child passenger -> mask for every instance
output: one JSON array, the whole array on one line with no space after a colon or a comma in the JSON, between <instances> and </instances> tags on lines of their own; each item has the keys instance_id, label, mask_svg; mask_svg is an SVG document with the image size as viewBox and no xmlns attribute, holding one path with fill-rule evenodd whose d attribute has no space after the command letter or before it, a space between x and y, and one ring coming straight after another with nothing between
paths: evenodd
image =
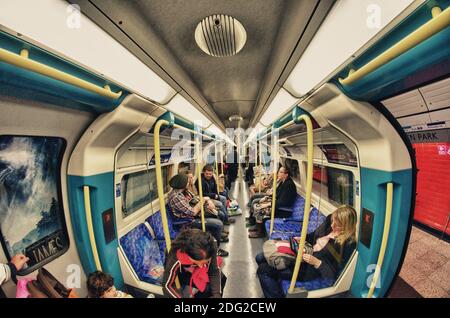
<instances>
[{"instance_id":1,"label":"child passenger","mask_svg":"<svg viewBox=\"0 0 450 318\"><path fill-rule=\"evenodd\" d=\"M114 285L114 280L112 276L106 273L99 271L95 271L88 276L87 282L88 298L133 298L132 296L116 289Z\"/></svg>"}]
</instances>

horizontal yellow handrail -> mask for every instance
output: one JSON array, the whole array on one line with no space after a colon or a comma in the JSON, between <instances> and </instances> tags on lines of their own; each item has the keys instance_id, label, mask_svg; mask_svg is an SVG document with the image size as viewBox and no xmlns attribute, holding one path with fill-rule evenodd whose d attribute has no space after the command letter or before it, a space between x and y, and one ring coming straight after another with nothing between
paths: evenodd
<instances>
[{"instance_id":1,"label":"horizontal yellow handrail","mask_svg":"<svg viewBox=\"0 0 450 318\"><path fill-rule=\"evenodd\" d=\"M303 250L305 245L308 226L309 224L310 209L312 188L313 180L313 129L312 122L310 117L306 115L302 115L298 117L298 121L304 120L306 124L307 132L307 172L306 189L306 193L304 209L304 214L301 234L296 261L288 293L291 294L294 292L295 286L298 276L303 256Z\"/></svg>"},{"instance_id":2,"label":"horizontal yellow handrail","mask_svg":"<svg viewBox=\"0 0 450 318\"><path fill-rule=\"evenodd\" d=\"M30 59L28 50L24 49L19 54L15 54L4 49L0 49L0 61L43 75L92 92L111 99L116 100L121 96L122 92L115 93L111 91L110 87L107 85L103 88L64 72Z\"/></svg>"},{"instance_id":3,"label":"horizontal yellow handrail","mask_svg":"<svg viewBox=\"0 0 450 318\"><path fill-rule=\"evenodd\" d=\"M387 183L386 205L385 220L382 239L381 245L376 267L368 293L366 298L372 298L373 294L381 273L381 268L383 264L385 254L387 247L391 222L392 209L393 201L393 183Z\"/></svg>"},{"instance_id":4,"label":"horizontal yellow handrail","mask_svg":"<svg viewBox=\"0 0 450 318\"><path fill-rule=\"evenodd\" d=\"M350 85L394 59L409 50L421 43L450 25L450 8L448 8L443 11L438 7L434 7L432 10L432 19L407 36L365 65L359 69L349 73L349 75L344 79L339 79L340 83L344 85Z\"/></svg>"},{"instance_id":5,"label":"horizontal yellow handrail","mask_svg":"<svg viewBox=\"0 0 450 318\"><path fill-rule=\"evenodd\" d=\"M98 253L93 227L92 216L90 198L90 190L89 186L84 186L83 189L84 194L85 212L88 233L92 252L94 260L95 265L97 270L101 271L102 269Z\"/></svg>"}]
</instances>

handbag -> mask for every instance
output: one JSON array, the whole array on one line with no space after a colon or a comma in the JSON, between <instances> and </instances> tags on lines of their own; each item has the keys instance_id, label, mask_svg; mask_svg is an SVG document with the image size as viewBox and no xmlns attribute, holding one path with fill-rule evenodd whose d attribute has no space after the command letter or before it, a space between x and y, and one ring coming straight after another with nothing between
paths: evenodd
<instances>
[{"instance_id":1,"label":"handbag","mask_svg":"<svg viewBox=\"0 0 450 318\"><path fill-rule=\"evenodd\" d=\"M295 252L290 249L290 243L286 241L271 240L267 240L263 245L263 250L264 256L269 266L270 266L278 270L283 270L288 268L295 263L296 256Z\"/></svg>"},{"instance_id":2,"label":"handbag","mask_svg":"<svg viewBox=\"0 0 450 318\"><path fill-rule=\"evenodd\" d=\"M75 292L71 289L67 288L61 283L49 272L44 268L40 268L36 280L28 281L27 288L29 293L30 293L29 297L32 298L78 298Z\"/></svg>"},{"instance_id":3,"label":"handbag","mask_svg":"<svg viewBox=\"0 0 450 318\"><path fill-rule=\"evenodd\" d=\"M218 211L215 209L210 209L210 208L205 206L204 210L205 214L205 217L210 217L217 218L218 216ZM189 205L193 207L199 203L200 199L198 197L194 197L189 201Z\"/></svg>"}]
</instances>

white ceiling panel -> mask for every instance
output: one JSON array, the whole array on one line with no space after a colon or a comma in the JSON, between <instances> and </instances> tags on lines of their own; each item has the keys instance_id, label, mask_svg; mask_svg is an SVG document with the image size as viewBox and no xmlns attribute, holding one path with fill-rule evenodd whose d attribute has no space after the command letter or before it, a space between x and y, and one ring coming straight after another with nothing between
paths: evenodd
<instances>
[{"instance_id":1,"label":"white ceiling panel","mask_svg":"<svg viewBox=\"0 0 450 318\"><path fill-rule=\"evenodd\" d=\"M429 85L419 89L423 96L429 109L434 110L443 108L450 107L450 77L443 80Z\"/></svg>"},{"instance_id":2,"label":"white ceiling panel","mask_svg":"<svg viewBox=\"0 0 450 318\"><path fill-rule=\"evenodd\" d=\"M427 113L423 114L402 118L399 118L398 121L401 125L403 127L409 126L426 124L431 122L430 115Z\"/></svg>"},{"instance_id":3,"label":"white ceiling panel","mask_svg":"<svg viewBox=\"0 0 450 318\"><path fill-rule=\"evenodd\" d=\"M418 90L414 90L386 100L382 102L395 117L398 117L410 115L428 111L424 100Z\"/></svg>"},{"instance_id":4,"label":"white ceiling panel","mask_svg":"<svg viewBox=\"0 0 450 318\"><path fill-rule=\"evenodd\" d=\"M443 110L432 112L429 114L431 119L431 122L450 121L450 109L447 109Z\"/></svg>"}]
</instances>

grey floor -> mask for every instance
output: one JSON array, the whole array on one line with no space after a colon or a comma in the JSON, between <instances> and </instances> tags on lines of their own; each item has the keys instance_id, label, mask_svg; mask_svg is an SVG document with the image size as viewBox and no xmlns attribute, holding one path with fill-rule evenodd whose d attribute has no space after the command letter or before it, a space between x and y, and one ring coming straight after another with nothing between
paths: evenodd
<instances>
[{"instance_id":1,"label":"grey floor","mask_svg":"<svg viewBox=\"0 0 450 318\"><path fill-rule=\"evenodd\" d=\"M234 217L236 222L228 227L230 234L229 236L230 240L228 243L222 243L221 247L230 253L229 257L224 258L225 265L223 270L228 279L224 291L224 298L264 298L256 273L257 266L255 260L255 255L261 252L264 239L249 239L247 229L245 225L245 217L248 216L248 209L246 205L248 201L248 189L246 183L239 179L233 185L231 191L231 196L238 201L243 213L242 215Z\"/></svg>"}]
</instances>

